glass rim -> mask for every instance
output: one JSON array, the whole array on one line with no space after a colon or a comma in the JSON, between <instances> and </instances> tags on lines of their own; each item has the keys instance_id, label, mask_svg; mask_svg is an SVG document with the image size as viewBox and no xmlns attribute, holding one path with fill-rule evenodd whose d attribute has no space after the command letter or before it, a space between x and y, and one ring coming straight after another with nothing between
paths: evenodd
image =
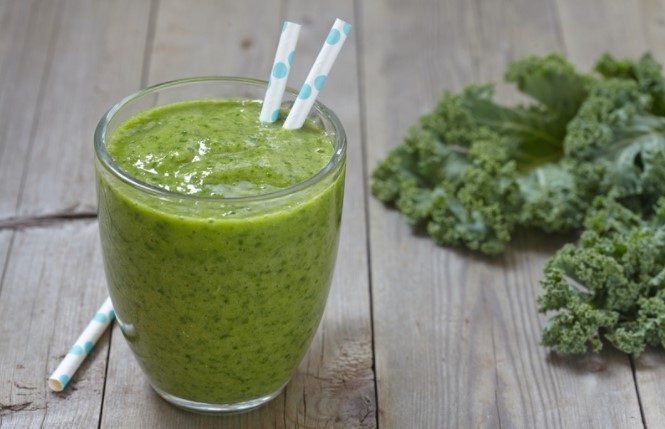
<instances>
[{"instance_id":1,"label":"glass rim","mask_svg":"<svg viewBox=\"0 0 665 429\"><path fill-rule=\"evenodd\" d=\"M319 182L332 173L345 157L347 144L345 131L340 121L334 112L319 101L315 101L312 109L318 115L331 123L335 133L334 140L334 152L327 164L316 173L305 180L279 190L262 194L239 197L214 197L184 194L167 190L144 182L136 178L125 171L114 161L108 152L106 146L108 126L116 114L130 103L146 95L168 88L188 84L204 82L231 82L247 84L266 89L268 82L264 80L230 76L198 76L167 81L143 88L127 96L112 106L101 118L96 127L94 135L94 145L96 158L105 169L125 183L143 192L171 199L220 203L232 203L253 202L274 199L290 195ZM297 96L299 92L287 86L285 92Z\"/></svg>"}]
</instances>

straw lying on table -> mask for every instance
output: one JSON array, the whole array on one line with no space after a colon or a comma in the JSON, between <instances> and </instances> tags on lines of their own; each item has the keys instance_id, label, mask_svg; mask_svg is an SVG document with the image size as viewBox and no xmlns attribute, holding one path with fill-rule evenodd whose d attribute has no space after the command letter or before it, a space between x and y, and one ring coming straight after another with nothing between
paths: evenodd
<instances>
[{"instance_id":1,"label":"straw lying on table","mask_svg":"<svg viewBox=\"0 0 665 429\"><path fill-rule=\"evenodd\" d=\"M107 298L103 305L99 309L75 343L69 350L67 354L55 371L49 378L48 384L51 389L57 392L62 391L67 385L80 365L91 351L94 346L114 318L115 315L110 298Z\"/></svg>"},{"instance_id":2,"label":"straw lying on table","mask_svg":"<svg viewBox=\"0 0 665 429\"><path fill-rule=\"evenodd\" d=\"M290 112L283 125L287 129L298 129L302 126L326 80L329 72L353 26L340 19L336 19L304 83ZM300 30L300 26L289 22L285 22L275 58L260 117L261 122L270 123L277 121L279 117L279 109L286 82L293 58L297 38Z\"/></svg>"}]
</instances>

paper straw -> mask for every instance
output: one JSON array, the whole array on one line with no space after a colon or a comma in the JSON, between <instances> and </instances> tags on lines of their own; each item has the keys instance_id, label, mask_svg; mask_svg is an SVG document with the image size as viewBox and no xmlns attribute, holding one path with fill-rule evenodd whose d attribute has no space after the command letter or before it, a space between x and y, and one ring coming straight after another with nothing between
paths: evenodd
<instances>
[{"instance_id":1,"label":"paper straw","mask_svg":"<svg viewBox=\"0 0 665 429\"><path fill-rule=\"evenodd\" d=\"M325 82L328 74L347 37L351 30L351 25L337 18L330 32L309 73L287 118L283 126L285 129L297 129L302 126Z\"/></svg>"},{"instance_id":2,"label":"paper straw","mask_svg":"<svg viewBox=\"0 0 665 429\"><path fill-rule=\"evenodd\" d=\"M281 103L287 80L295 52L295 49L300 31L301 25L285 21L282 28L282 32L280 38L275 56L273 67L264 99L260 116L260 121L264 123L272 123L277 121L279 117Z\"/></svg>"},{"instance_id":3,"label":"paper straw","mask_svg":"<svg viewBox=\"0 0 665 429\"><path fill-rule=\"evenodd\" d=\"M103 305L99 309L93 318L68 352L63 360L52 375L49 377L48 384L53 391L60 392L65 388L76 371L87 356L91 351L93 347L114 318L115 315L110 298L107 298Z\"/></svg>"}]
</instances>

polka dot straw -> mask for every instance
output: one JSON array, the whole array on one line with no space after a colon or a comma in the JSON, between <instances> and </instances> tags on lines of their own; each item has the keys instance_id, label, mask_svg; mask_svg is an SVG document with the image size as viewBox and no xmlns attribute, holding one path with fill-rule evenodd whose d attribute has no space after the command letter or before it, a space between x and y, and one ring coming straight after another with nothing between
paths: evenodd
<instances>
[{"instance_id":1,"label":"polka dot straw","mask_svg":"<svg viewBox=\"0 0 665 429\"><path fill-rule=\"evenodd\" d=\"M115 315L110 298L107 298L83 332L72 346L63 360L52 375L49 377L48 384L51 389L57 392L62 391L67 385L78 368L91 351L95 344L114 318Z\"/></svg>"},{"instance_id":2,"label":"polka dot straw","mask_svg":"<svg viewBox=\"0 0 665 429\"><path fill-rule=\"evenodd\" d=\"M337 18L332 28L327 37L325 42L314 63L283 126L288 129L297 129L302 126L326 80L329 72L347 37L351 30L351 25Z\"/></svg>"},{"instance_id":3,"label":"polka dot straw","mask_svg":"<svg viewBox=\"0 0 665 429\"><path fill-rule=\"evenodd\" d=\"M301 27L300 25L288 21L283 24L282 31L275 56L274 62L260 115L260 121L264 123L271 123L276 122L279 117L281 103L291 65L294 57L295 49Z\"/></svg>"}]
</instances>

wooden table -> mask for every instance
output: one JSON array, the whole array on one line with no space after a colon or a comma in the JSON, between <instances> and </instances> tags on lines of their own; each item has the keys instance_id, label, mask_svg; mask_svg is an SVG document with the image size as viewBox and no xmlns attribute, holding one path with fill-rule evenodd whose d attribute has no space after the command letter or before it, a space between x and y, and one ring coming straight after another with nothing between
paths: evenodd
<instances>
[{"instance_id":1,"label":"wooden table","mask_svg":"<svg viewBox=\"0 0 665 429\"><path fill-rule=\"evenodd\" d=\"M201 427L256 428L473 428L477 427L572 428L665 428L665 353L650 350L637 360L608 349L600 355L560 356L537 345L544 319L535 309L543 263L565 240L537 234L519 235L506 255L491 260L466 251L438 247L425 237L414 236L396 211L385 208L368 194L366 177L416 118L431 109L443 89L458 90L466 83L500 79L508 62L524 55L560 51L585 71L603 51L633 58L650 49L660 62L665 61L665 2L597 0L340 0L324 3L310 1L50 0L0 0L0 427L163 428ZM304 23L290 84L299 87L336 16L355 25L320 98L340 115L349 136L348 176L341 244L331 297L319 332L291 384L274 402L253 412L221 418L188 414L169 406L150 390L117 327L104 335L65 392L48 391L46 380L106 295L96 221L92 137L97 120L112 103L146 85L190 75L233 75L267 78L282 20ZM510 99L512 92L500 85L499 96Z\"/></svg>"}]
</instances>

